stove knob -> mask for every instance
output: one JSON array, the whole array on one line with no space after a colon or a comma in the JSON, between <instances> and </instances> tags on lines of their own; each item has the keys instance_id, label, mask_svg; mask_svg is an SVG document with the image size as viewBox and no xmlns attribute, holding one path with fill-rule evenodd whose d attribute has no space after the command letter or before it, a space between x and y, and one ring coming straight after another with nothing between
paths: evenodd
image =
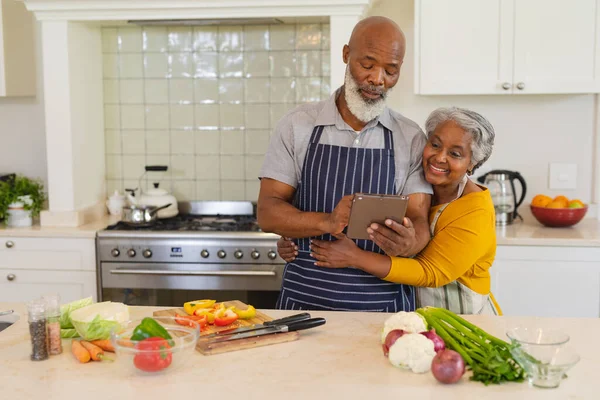
<instances>
[{"instance_id":1,"label":"stove knob","mask_svg":"<svg viewBox=\"0 0 600 400\"><path fill-rule=\"evenodd\" d=\"M253 250L251 253L251 258L256 260L257 259L260 257L260 253L256 250Z\"/></svg>"},{"instance_id":2,"label":"stove knob","mask_svg":"<svg viewBox=\"0 0 600 400\"><path fill-rule=\"evenodd\" d=\"M145 249L147 250L144 250L142 254L144 258L151 258L153 253L152 252L150 249Z\"/></svg>"},{"instance_id":3,"label":"stove knob","mask_svg":"<svg viewBox=\"0 0 600 400\"><path fill-rule=\"evenodd\" d=\"M111 255L114 257L118 257L120 255L120 251L116 248L115 248L111 250Z\"/></svg>"},{"instance_id":4,"label":"stove knob","mask_svg":"<svg viewBox=\"0 0 600 400\"><path fill-rule=\"evenodd\" d=\"M237 259L241 259L243 256L243 252L240 250L236 250L234 253L234 257Z\"/></svg>"},{"instance_id":5,"label":"stove knob","mask_svg":"<svg viewBox=\"0 0 600 400\"><path fill-rule=\"evenodd\" d=\"M270 250L267 255L270 260L275 260L277 257L277 253L275 251L271 250Z\"/></svg>"},{"instance_id":6,"label":"stove knob","mask_svg":"<svg viewBox=\"0 0 600 400\"><path fill-rule=\"evenodd\" d=\"M220 250L217 252L217 256L222 259L226 257L226 252L224 250Z\"/></svg>"},{"instance_id":7,"label":"stove knob","mask_svg":"<svg viewBox=\"0 0 600 400\"><path fill-rule=\"evenodd\" d=\"M136 255L136 251L133 249L129 249L127 253L129 257L135 257Z\"/></svg>"},{"instance_id":8,"label":"stove knob","mask_svg":"<svg viewBox=\"0 0 600 400\"><path fill-rule=\"evenodd\" d=\"M203 249L200 254L202 258L208 258L210 254L208 250L204 249Z\"/></svg>"}]
</instances>

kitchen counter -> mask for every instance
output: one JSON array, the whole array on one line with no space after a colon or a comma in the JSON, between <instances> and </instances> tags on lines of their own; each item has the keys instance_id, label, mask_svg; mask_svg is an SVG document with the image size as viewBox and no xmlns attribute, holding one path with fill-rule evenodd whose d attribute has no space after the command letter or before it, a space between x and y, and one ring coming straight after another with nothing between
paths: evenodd
<instances>
[{"instance_id":1,"label":"kitchen counter","mask_svg":"<svg viewBox=\"0 0 600 400\"><path fill-rule=\"evenodd\" d=\"M513 224L496 228L497 238L497 245L502 246L555 246L578 247L600 247L600 221L592 217L584 219L573 227L554 228L546 227L542 225L530 215L524 215L524 221L518 220Z\"/></svg>"},{"instance_id":2,"label":"kitchen counter","mask_svg":"<svg viewBox=\"0 0 600 400\"><path fill-rule=\"evenodd\" d=\"M194 353L186 366L167 375L153 376L121 376L110 363L79 364L70 353L68 340L63 341L64 353L41 362L29 361L30 348L28 326L23 318L0 334L0 390L3 398L20 399L128 399L186 399L192 397L222 399L256 399L260 398L311 399L392 399L396 398L479 399L597 399L600 385L597 375L600 356L600 319L540 319L509 317L471 316L467 318L489 332L503 338L506 328L523 323L545 327L559 327L571 335L571 343L582 357L558 389L531 389L526 382L487 386L465 379L454 385L440 385L430 373L417 374L392 367L382 354L379 337L382 324L388 315L373 313L312 312L313 316L321 316L327 319L327 325L308 331L302 331L299 341L210 356ZM157 308L131 307L132 319L149 315ZM23 315L25 308L23 304L0 303L0 310L13 308ZM265 312L274 317L284 316L291 312L269 310Z\"/></svg>"},{"instance_id":3,"label":"kitchen counter","mask_svg":"<svg viewBox=\"0 0 600 400\"><path fill-rule=\"evenodd\" d=\"M108 226L118 222L120 218L119 216L105 215L104 217L94 222L76 227L55 227L35 225L28 227L7 227L4 223L0 223L0 237L39 237L72 238L95 238L98 231L104 229Z\"/></svg>"}]
</instances>

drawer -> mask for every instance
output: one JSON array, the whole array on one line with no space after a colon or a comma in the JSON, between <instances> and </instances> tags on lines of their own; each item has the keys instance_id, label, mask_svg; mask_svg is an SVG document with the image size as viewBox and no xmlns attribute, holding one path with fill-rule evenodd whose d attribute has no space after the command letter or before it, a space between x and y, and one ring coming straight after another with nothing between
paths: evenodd
<instances>
[{"instance_id":1,"label":"drawer","mask_svg":"<svg viewBox=\"0 0 600 400\"><path fill-rule=\"evenodd\" d=\"M5 237L0 240L0 269L24 269L47 270L86 270L95 271L95 240L88 238L83 239L63 238L37 238Z\"/></svg>"},{"instance_id":2,"label":"drawer","mask_svg":"<svg viewBox=\"0 0 600 400\"><path fill-rule=\"evenodd\" d=\"M61 303L65 303L86 297L92 296L95 302L97 297L96 276L96 272L86 271L40 271L9 269L0 269L0 302L25 302L30 301L43 295L56 293L60 295Z\"/></svg>"}]
</instances>

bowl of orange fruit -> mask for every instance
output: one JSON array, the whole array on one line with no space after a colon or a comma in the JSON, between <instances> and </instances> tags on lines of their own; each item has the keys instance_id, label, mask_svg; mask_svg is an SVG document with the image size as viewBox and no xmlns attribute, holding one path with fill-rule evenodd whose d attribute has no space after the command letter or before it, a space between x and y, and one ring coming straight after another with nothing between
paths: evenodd
<instances>
[{"instance_id":1,"label":"bowl of orange fruit","mask_svg":"<svg viewBox=\"0 0 600 400\"><path fill-rule=\"evenodd\" d=\"M542 194L538 194L533 198L530 206L533 216L542 224L549 227L566 227L575 225L583 219L589 207L579 199L570 199L563 195L560 195L553 198Z\"/></svg>"}]
</instances>

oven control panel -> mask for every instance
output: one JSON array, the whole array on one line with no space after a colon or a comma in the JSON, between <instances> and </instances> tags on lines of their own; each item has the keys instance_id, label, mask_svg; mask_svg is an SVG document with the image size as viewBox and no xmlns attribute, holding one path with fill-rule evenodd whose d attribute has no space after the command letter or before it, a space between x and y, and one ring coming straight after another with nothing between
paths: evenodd
<instances>
[{"instance_id":1,"label":"oven control panel","mask_svg":"<svg viewBox=\"0 0 600 400\"><path fill-rule=\"evenodd\" d=\"M101 262L170 262L217 263L280 264L285 262L277 254L276 241L266 241L254 243L180 243L161 243L154 241L156 243L145 243L133 240L120 240L110 239L98 243L98 256Z\"/></svg>"}]
</instances>

